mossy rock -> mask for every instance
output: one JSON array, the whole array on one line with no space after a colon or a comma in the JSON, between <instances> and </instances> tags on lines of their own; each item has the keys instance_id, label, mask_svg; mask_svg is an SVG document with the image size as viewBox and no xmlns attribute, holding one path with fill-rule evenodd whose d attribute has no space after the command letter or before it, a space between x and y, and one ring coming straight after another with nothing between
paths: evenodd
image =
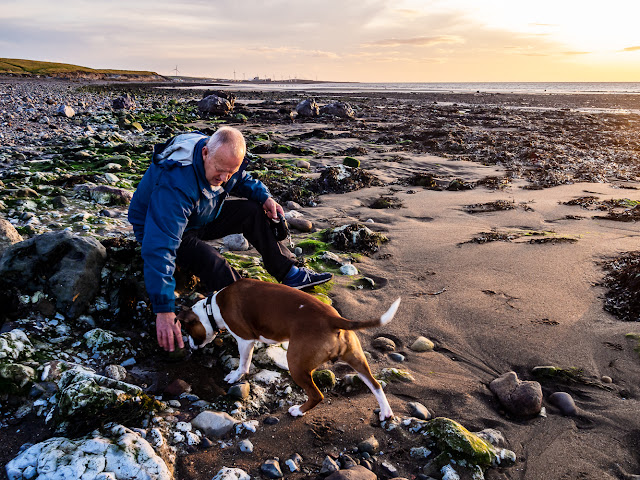
<instances>
[{"instance_id":1,"label":"mossy rock","mask_svg":"<svg viewBox=\"0 0 640 480\"><path fill-rule=\"evenodd\" d=\"M345 157L342 163L347 167L358 168L360 167L360 160L357 159L353 157L348 156L346 157Z\"/></svg>"},{"instance_id":2,"label":"mossy rock","mask_svg":"<svg viewBox=\"0 0 640 480\"><path fill-rule=\"evenodd\" d=\"M515 454L509 450L498 449L453 420L443 417L439 417L427 422L422 429L422 433L428 433L431 439L435 441L436 445L441 452L437 460L443 465L453 461L457 464L476 465L483 469L493 466L512 466L515 462Z\"/></svg>"},{"instance_id":3,"label":"mossy rock","mask_svg":"<svg viewBox=\"0 0 640 480\"><path fill-rule=\"evenodd\" d=\"M336 378L334 373L331 370L325 369L323 370L317 370L313 372L312 377L314 382L319 389L324 390L329 390L333 388L336 384Z\"/></svg>"},{"instance_id":4,"label":"mossy rock","mask_svg":"<svg viewBox=\"0 0 640 480\"><path fill-rule=\"evenodd\" d=\"M377 378L380 380L387 382L400 382L411 383L415 381L414 377L407 371L395 368L384 368Z\"/></svg>"},{"instance_id":5,"label":"mossy rock","mask_svg":"<svg viewBox=\"0 0 640 480\"><path fill-rule=\"evenodd\" d=\"M36 373L33 368L17 363L10 363L0 363L0 393L18 394L24 391L25 387L31 383L36 377Z\"/></svg>"},{"instance_id":6,"label":"mossy rock","mask_svg":"<svg viewBox=\"0 0 640 480\"><path fill-rule=\"evenodd\" d=\"M262 265L259 258L247 255L235 254L237 253L224 252L223 255L230 265L235 269L245 278L250 278L273 283L277 283L274 277L271 276Z\"/></svg>"},{"instance_id":7,"label":"mossy rock","mask_svg":"<svg viewBox=\"0 0 640 480\"><path fill-rule=\"evenodd\" d=\"M296 246L301 248L304 254L312 256L317 255L325 251L328 251L330 247L328 243L319 240L313 239L306 239L296 243Z\"/></svg>"}]
</instances>

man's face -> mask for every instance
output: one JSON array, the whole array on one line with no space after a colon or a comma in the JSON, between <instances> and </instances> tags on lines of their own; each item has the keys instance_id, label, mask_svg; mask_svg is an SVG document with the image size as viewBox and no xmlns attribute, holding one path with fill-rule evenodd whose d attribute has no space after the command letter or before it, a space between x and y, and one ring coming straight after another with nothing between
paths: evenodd
<instances>
[{"instance_id":1,"label":"man's face","mask_svg":"<svg viewBox=\"0 0 640 480\"><path fill-rule=\"evenodd\" d=\"M205 173L207 179L211 186L219 186L229 180L233 174L237 172L243 162L243 157L237 157L232 148L226 145L222 145L214 151L209 150L205 145L202 150Z\"/></svg>"}]
</instances>

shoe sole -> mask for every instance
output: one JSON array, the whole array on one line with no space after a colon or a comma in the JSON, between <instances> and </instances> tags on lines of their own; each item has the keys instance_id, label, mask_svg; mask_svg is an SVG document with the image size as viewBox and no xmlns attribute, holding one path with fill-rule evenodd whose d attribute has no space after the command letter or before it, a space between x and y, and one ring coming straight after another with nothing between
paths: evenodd
<instances>
[{"instance_id":1,"label":"shoe sole","mask_svg":"<svg viewBox=\"0 0 640 480\"><path fill-rule=\"evenodd\" d=\"M318 281L311 283L299 286L292 287L290 288L298 289L302 289L318 285L324 283L325 283L333 279L333 277L330 277L330 278L323 280Z\"/></svg>"}]
</instances>

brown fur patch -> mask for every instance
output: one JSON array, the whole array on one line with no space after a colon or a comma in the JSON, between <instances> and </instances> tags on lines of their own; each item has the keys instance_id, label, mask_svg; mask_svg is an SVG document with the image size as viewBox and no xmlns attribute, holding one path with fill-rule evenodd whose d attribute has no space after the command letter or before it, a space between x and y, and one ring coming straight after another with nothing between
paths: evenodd
<instances>
[{"instance_id":1,"label":"brown fur patch","mask_svg":"<svg viewBox=\"0 0 640 480\"><path fill-rule=\"evenodd\" d=\"M206 330L197 315L190 309L189 310L180 312L177 316L177 318L181 323L182 326L193 340L196 345L201 345L206 339Z\"/></svg>"}]
</instances>

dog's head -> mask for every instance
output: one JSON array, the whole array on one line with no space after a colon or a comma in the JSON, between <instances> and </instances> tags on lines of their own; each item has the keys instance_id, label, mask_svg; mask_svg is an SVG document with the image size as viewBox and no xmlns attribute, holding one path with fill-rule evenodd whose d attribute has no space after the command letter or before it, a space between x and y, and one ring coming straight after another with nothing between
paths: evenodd
<instances>
[{"instance_id":1,"label":"dog's head","mask_svg":"<svg viewBox=\"0 0 640 480\"><path fill-rule=\"evenodd\" d=\"M195 350L203 347L212 341L217 336L217 329L212 325L206 312L205 299L199 301L190 308L184 309L177 314L176 320L180 322L183 329L187 332L190 349Z\"/></svg>"}]
</instances>

